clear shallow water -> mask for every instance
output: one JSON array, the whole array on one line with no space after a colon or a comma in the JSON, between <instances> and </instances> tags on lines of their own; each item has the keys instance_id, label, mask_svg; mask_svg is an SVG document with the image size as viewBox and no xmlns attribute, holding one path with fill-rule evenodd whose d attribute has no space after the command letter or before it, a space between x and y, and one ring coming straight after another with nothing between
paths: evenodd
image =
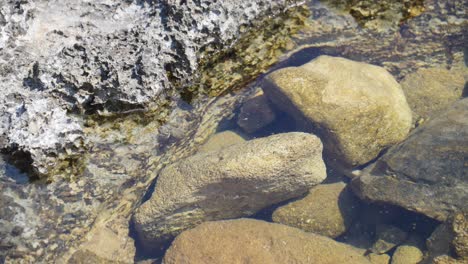
<instances>
[{"instance_id":1,"label":"clear shallow water","mask_svg":"<svg viewBox=\"0 0 468 264\"><path fill-rule=\"evenodd\" d=\"M197 106L180 108L182 119L176 121L166 140L154 141L164 135L152 129L137 129L134 133L134 138L129 142L123 139L126 135L116 135L111 132L105 137L96 139L97 144L90 152L88 167L82 175L70 180L36 188L33 183L28 183L27 175L0 159L0 193L21 193L21 197L33 204L29 210L20 210L14 213L22 220L15 224L24 227L38 227L31 232L31 244L42 242L51 234L64 235L58 238L51 238L49 244L43 243L41 247L57 245L58 249L64 251L75 237L70 235L70 230L82 228L85 232L91 227L96 215L101 211L114 212L126 191L134 189L133 193L138 197L146 193L143 200L148 199L153 187L145 191L151 180L161 167L196 150L198 143L196 133L184 134L185 130L181 129L181 136L174 132L174 127L201 122L202 118L191 116L190 111L197 111ZM407 74L419 68L428 66L449 67L457 63L466 63L467 57L465 31L461 30L461 25L438 23L435 18L442 17L459 16L447 8L447 12L437 7L399 27L395 30L376 32L362 27L350 15L328 8L317 1L310 1L311 15L308 27L296 37L296 51L285 55L284 59L272 67L269 72L285 67L301 65L322 54L339 56L384 66L400 80ZM362 210L375 210L384 216L390 213L401 217L389 218L389 223L417 233L426 238L438 222L427 218L395 207L365 205ZM210 131L239 130L236 124L236 116L239 112L240 103L262 79L262 75L245 89L226 96L226 101L237 101L226 105L226 111L234 111ZM283 132L298 131L291 117L284 113L277 113L276 122L249 136L255 138ZM137 242L137 259L161 256L162 252L141 252ZM203 108L203 116L218 115L218 111L222 111L223 103L219 103L219 107ZM253 217L270 221L272 210L276 205L258 213ZM370 224L363 230L373 236L375 227ZM139 198L132 198L131 203L138 204ZM347 242L346 234L337 240ZM47 220L36 220L33 213ZM179 144L173 151L167 150ZM132 208L129 208L127 214L131 214ZM330 175L335 172L330 168ZM334 182L331 176L329 181Z\"/></svg>"}]
</instances>

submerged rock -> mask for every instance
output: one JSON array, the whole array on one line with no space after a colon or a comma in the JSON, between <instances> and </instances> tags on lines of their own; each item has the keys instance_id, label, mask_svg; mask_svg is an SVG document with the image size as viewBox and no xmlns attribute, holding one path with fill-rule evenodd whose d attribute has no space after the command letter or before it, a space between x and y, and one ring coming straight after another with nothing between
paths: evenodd
<instances>
[{"instance_id":1,"label":"submerged rock","mask_svg":"<svg viewBox=\"0 0 468 264\"><path fill-rule=\"evenodd\" d=\"M331 159L338 159L348 166L354 166L363 164L375 158L383 148L402 141L406 136L411 126L411 112L401 88L392 75L383 68L342 58L326 56L321 56L299 67L284 68L271 73L266 79L263 89L272 102L279 108L289 113L305 125L307 129L317 130Z\"/></svg>"},{"instance_id":2,"label":"submerged rock","mask_svg":"<svg viewBox=\"0 0 468 264\"><path fill-rule=\"evenodd\" d=\"M404 231L394 226L381 224L376 227L376 241L370 250L375 253L380 254L386 253L406 240L408 234Z\"/></svg>"},{"instance_id":3,"label":"submerged rock","mask_svg":"<svg viewBox=\"0 0 468 264\"><path fill-rule=\"evenodd\" d=\"M241 143L246 141L243 137L234 131L223 131L213 135L199 148L199 152L206 152L211 151L218 150L222 148L237 144L237 143Z\"/></svg>"},{"instance_id":4,"label":"submerged rock","mask_svg":"<svg viewBox=\"0 0 468 264\"><path fill-rule=\"evenodd\" d=\"M398 247L397 247L395 251L392 256L392 259L391 264L418 264L423 258L423 252L417 247L413 245L402 245Z\"/></svg>"},{"instance_id":5,"label":"submerged rock","mask_svg":"<svg viewBox=\"0 0 468 264\"><path fill-rule=\"evenodd\" d=\"M385 254L383 254L371 253L367 255L367 257L372 264L389 264L391 259L389 255Z\"/></svg>"},{"instance_id":6,"label":"submerged rock","mask_svg":"<svg viewBox=\"0 0 468 264\"><path fill-rule=\"evenodd\" d=\"M342 234L347 230L358 213L359 205L357 200L345 183L340 182L332 184L322 184L312 188L307 196L297 201L292 202L286 205L282 206L275 210L272 217L274 222L292 226L306 231L333 238L337 237Z\"/></svg>"},{"instance_id":7,"label":"submerged rock","mask_svg":"<svg viewBox=\"0 0 468 264\"><path fill-rule=\"evenodd\" d=\"M468 71L456 68L451 70L443 69L445 68L423 68L406 76L401 85L404 91L409 104L412 110L419 118L426 119L433 114L442 110L448 107L462 97L463 92L465 85L468 80Z\"/></svg>"},{"instance_id":8,"label":"submerged rock","mask_svg":"<svg viewBox=\"0 0 468 264\"><path fill-rule=\"evenodd\" d=\"M370 264L368 260L354 251L352 247L318 235L304 232L298 229L287 226L250 219L235 220L204 223L193 229L184 232L177 237L167 252L164 258L164 263L168 264L185 263L248 263L256 264L265 263L309 263L322 264L329 263Z\"/></svg>"},{"instance_id":9,"label":"submerged rock","mask_svg":"<svg viewBox=\"0 0 468 264\"><path fill-rule=\"evenodd\" d=\"M146 248L150 249L158 246L158 242L164 242L174 237L181 232L205 221L236 218L250 215L267 206L304 194L309 188L322 182L326 177L325 165L322 160L322 145L319 138L311 134L293 132L257 139L223 148L218 151L201 153L179 161L163 169L158 177L155 189L150 199L139 207L134 216L134 220L139 239Z\"/></svg>"},{"instance_id":10,"label":"submerged rock","mask_svg":"<svg viewBox=\"0 0 468 264\"><path fill-rule=\"evenodd\" d=\"M255 132L268 125L274 121L276 117L274 111L269 104L267 97L263 94L259 94L245 102L240 109L240 112L238 116L237 123L245 132L250 134Z\"/></svg>"},{"instance_id":11,"label":"submerged rock","mask_svg":"<svg viewBox=\"0 0 468 264\"><path fill-rule=\"evenodd\" d=\"M393 147L379 160L371 172L353 180L352 185L354 191L363 199L373 201L393 204L421 213L438 220L446 220L449 215L455 212L468 210L468 171L466 162L468 155L468 99L464 99L457 102L447 110L416 129L407 140L398 145Z\"/></svg>"}]
</instances>

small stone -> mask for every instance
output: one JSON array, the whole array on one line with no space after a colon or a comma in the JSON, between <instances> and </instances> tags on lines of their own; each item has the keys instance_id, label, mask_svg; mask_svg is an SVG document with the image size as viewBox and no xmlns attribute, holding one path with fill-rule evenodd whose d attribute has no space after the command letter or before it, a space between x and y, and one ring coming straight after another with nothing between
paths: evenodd
<instances>
[{"instance_id":1,"label":"small stone","mask_svg":"<svg viewBox=\"0 0 468 264\"><path fill-rule=\"evenodd\" d=\"M407 233L404 231L394 226L381 224L376 227L377 235L376 233L377 240L371 248L371 252L382 254L387 252L399 245L405 241L407 237Z\"/></svg>"},{"instance_id":2,"label":"small stone","mask_svg":"<svg viewBox=\"0 0 468 264\"><path fill-rule=\"evenodd\" d=\"M246 141L242 136L237 133L233 131L223 131L213 135L199 148L199 152L205 152L218 150L223 148L229 146Z\"/></svg>"},{"instance_id":3,"label":"small stone","mask_svg":"<svg viewBox=\"0 0 468 264\"><path fill-rule=\"evenodd\" d=\"M184 232L176 238L164 257L164 263L168 264L189 263L193 264L204 263L221 263L225 264L244 263L266 263L270 264L299 263L312 263L317 264L336 263L359 264L371 264L368 260L354 251L351 246L337 242L329 238L307 232L288 226L250 219L233 220L203 223L195 228Z\"/></svg>"},{"instance_id":4,"label":"small stone","mask_svg":"<svg viewBox=\"0 0 468 264\"><path fill-rule=\"evenodd\" d=\"M243 104L240 110L239 117L238 115L237 123L245 132L249 134L253 133L270 124L275 120L276 116L273 110L269 104L267 97L262 93L250 99Z\"/></svg>"},{"instance_id":5,"label":"small stone","mask_svg":"<svg viewBox=\"0 0 468 264\"><path fill-rule=\"evenodd\" d=\"M398 247L397 248L392 257L392 259L391 264L416 264L420 262L423 258L423 253L418 247L411 245L402 245Z\"/></svg>"},{"instance_id":6,"label":"small stone","mask_svg":"<svg viewBox=\"0 0 468 264\"><path fill-rule=\"evenodd\" d=\"M322 145L320 139L312 134L293 132L256 139L237 144L214 151L200 153L177 162L166 167L160 172L155 189L150 199L141 205L137 210L134 216L135 225L139 238L144 246L149 249L157 248L159 242L166 242L181 232L206 221L228 219L251 215L267 206L300 196L305 193L312 187L322 182L326 177L326 169L322 157Z\"/></svg>"},{"instance_id":7,"label":"small stone","mask_svg":"<svg viewBox=\"0 0 468 264\"><path fill-rule=\"evenodd\" d=\"M286 205L282 206L275 210L272 217L274 222L280 223L301 229L308 232L312 232L321 235L333 238L337 237L345 232L349 227L351 223L357 215L359 205L356 198L343 182L329 184L323 184L312 188L307 196L297 201L292 202Z\"/></svg>"},{"instance_id":8,"label":"small stone","mask_svg":"<svg viewBox=\"0 0 468 264\"><path fill-rule=\"evenodd\" d=\"M371 253L367 255L367 257L372 264L389 264L391 259L389 255L385 254L381 254Z\"/></svg>"},{"instance_id":9,"label":"small stone","mask_svg":"<svg viewBox=\"0 0 468 264\"><path fill-rule=\"evenodd\" d=\"M297 123L307 131L314 131L322 138L327 155L332 159L338 159L346 168L366 163L375 158L386 147L397 143L405 139L412 125L412 114L400 86L390 73L381 67L337 57L321 56L299 67L291 67L278 70L268 75L262 87L269 99L280 109L288 113L295 118Z\"/></svg>"}]
</instances>

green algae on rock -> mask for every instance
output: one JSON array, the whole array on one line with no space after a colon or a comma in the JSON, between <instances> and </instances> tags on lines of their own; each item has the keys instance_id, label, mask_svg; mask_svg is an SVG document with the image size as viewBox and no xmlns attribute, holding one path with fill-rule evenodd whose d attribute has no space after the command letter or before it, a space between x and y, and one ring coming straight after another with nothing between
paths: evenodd
<instances>
[{"instance_id":1,"label":"green algae on rock","mask_svg":"<svg viewBox=\"0 0 468 264\"><path fill-rule=\"evenodd\" d=\"M292 38L300 29L304 27L306 19L310 14L310 10L304 5L291 8L283 12L280 16L265 18L254 22L251 29L246 29L244 34L230 49L220 52L214 47L208 47L200 52L200 73L193 85L189 86L183 90L182 97L188 101L196 97L198 93L203 93L212 96L217 96L230 91L234 89L238 89L244 86L279 60L280 56L286 51L292 49L295 45Z\"/></svg>"}]
</instances>

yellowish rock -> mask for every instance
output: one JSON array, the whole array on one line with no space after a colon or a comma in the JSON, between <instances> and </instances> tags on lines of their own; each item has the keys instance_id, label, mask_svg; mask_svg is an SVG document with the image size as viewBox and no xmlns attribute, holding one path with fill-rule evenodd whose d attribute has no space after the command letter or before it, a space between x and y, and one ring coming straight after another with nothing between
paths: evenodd
<instances>
[{"instance_id":1,"label":"yellowish rock","mask_svg":"<svg viewBox=\"0 0 468 264\"><path fill-rule=\"evenodd\" d=\"M322 184L312 188L307 196L302 199L292 202L275 210L272 217L274 222L280 223L299 228L307 232L311 232L333 238L337 237L345 232L357 214L358 208L358 201L352 193L343 182L329 184Z\"/></svg>"},{"instance_id":2,"label":"yellowish rock","mask_svg":"<svg viewBox=\"0 0 468 264\"><path fill-rule=\"evenodd\" d=\"M367 257L370 261L373 264L389 264L390 262L390 256L386 254L382 254L370 253Z\"/></svg>"},{"instance_id":3,"label":"yellowish rock","mask_svg":"<svg viewBox=\"0 0 468 264\"><path fill-rule=\"evenodd\" d=\"M414 113L420 118L425 119L429 118L434 113L444 109L461 98L466 82L465 75L468 75L468 70L458 69L458 68L450 70L443 68L422 68L417 71L406 76L401 83L401 85L406 95L409 104Z\"/></svg>"},{"instance_id":4,"label":"yellowish rock","mask_svg":"<svg viewBox=\"0 0 468 264\"><path fill-rule=\"evenodd\" d=\"M306 129L316 131L324 142L325 149L329 154L338 159L346 166L353 166L363 164L375 158L383 148L402 141L407 135L412 125L412 114L401 87L389 72L381 67L337 57L321 56L300 67L291 67L278 70L268 75L262 87L269 99L279 108L295 117L298 123L304 125Z\"/></svg>"},{"instance_id":5,"label":"yellowish rock","mask_svg":"<svg viewBox=\"0 0 468 264\"><path fill-rule=\"evenodd\" d=\"M416 264L420 262L423 258L423 254L421 250L417 247L412 245L404 245L397 247L397 248L392 257L392 259L391 264Z\"/></svg>"},{"instance_id":6,"label":"yellowish rock","mask_svg":"<svg viewBox=\"0 0 468 264\"><path fill-rule=\"evenodd\" d=\"M222 148L246 141L242 136L237 133L233 131L223 131L215 134L210 137L206 143L202 145L199 149L199 152L205 152L217 150L222 149Z\"/></svg>"},{"instance_id":7,"label":"yellowish rock","mask_svg":"<svg viewBox=\"0 0 468 264\"><path fill-rule=\"evenodd\" d=\"M329 238L299 230L288 226L251 219L239 219L235 220L212 222L206 222L191 230L186 231L177 237L168 250L164 258L164 264L171 264L187 263L196 264L216 263L231 264L246 263L253 264L283 264L287 263L306 264L329 264L333 263L360 264L371 264L368 260L354 251L350 246L337 242Z\"/></svg>"}]
</instances>

